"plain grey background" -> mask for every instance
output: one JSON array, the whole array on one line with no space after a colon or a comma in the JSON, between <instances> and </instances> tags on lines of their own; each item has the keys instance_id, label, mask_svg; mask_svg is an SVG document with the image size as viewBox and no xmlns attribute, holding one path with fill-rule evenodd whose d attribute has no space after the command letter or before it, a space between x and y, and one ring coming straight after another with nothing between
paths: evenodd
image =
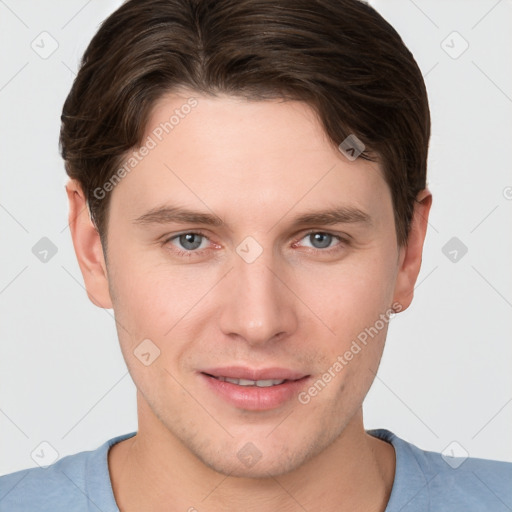
<instances>
[{"instance_id":1,"label":"plain grey background","mask_svg":"<svg viewBox=\"0 0 512 512\"><path fill-rule=\"evenodd\" d=\"M364 405L365 428L387 428L424 449L470 456L512 461L512 269L512 178L509 153L512 137L512 71L510 65L512 42L512 1L375 0L371 3L398 31L422 68L429 94L432 119L432 133L428 182L434 198L421 273L412 307L392 320L380 369ZM0 222L2 244L0 290L0 475L36 465L34 454L44 449L57 457L97 447L109 438L137 429L135 391L119 349L112 311L97 308L87 299L67 224L66 174L57 148L61 111L82 54L101 21L121 3L113 0L50 2L0 0L0 139L1 143ZM47 237L55 248L44 263L37 256L41 238Z\"/></svg>"}]
</instances>

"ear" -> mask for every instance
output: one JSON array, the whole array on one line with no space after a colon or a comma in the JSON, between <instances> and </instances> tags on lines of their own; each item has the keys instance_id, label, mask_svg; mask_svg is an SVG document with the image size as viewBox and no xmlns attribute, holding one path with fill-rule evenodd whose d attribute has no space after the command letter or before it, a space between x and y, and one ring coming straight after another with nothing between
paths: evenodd
<instances>
[{"instance_id":1,"label":"ear","mask_svg":"<svg viewBox=\"0 0 512 512\"><path fill-rule=\"evenodd\" d=\"M428 224L428 218L432 202L432 195L428 189L424 189L417 195L406 246L400 247L398 272L395 286L394 297L394 301L401 305L401 311L407 309L411 303L413 298L415 284L421 267L423 246Z\"/></svg>"},{"instance_id":2,"label":"ear","mask_svg":"<svg viewBox=\"0 0 512 512\"><path fill-rule=\"evenodd\" d=\"M69 214L68 219L74 248L84 281L88 297L96 306L107 309L112 309L112 304L109 290L106 264L104 258L100 236L90 216L89 209L82 188L76 180L72 179L65 185L69 203Z\"/></svg>"}]
</instances>

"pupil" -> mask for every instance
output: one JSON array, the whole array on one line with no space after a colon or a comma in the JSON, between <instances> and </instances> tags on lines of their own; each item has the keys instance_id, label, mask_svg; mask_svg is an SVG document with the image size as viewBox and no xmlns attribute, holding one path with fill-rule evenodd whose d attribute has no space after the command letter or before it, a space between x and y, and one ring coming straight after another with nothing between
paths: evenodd
<instances>
[{"instance_id":1,"label":"pupil","mask_svg":"<svg viewBox=\"0 0 512 512\"><path fill-rule=\"evenodd\" d=\"M313 235L315 242L320 242L320 248L324 248L329 246L330 242L330 235L326 233L315 233Z\"/></svg>"},{"instance_id":2,"label":"pupil","mask_svg":"<svg viewBox=\"0 0 512 512\"><path fill-rule=\"evenodd\" d=\"M191 250L193 249L197 249L200 245L200 235L198 235L193 233L189 233L180 236L180 242L183 246L184 247ZM195 237L196 238L197 238L196 242L194 242Z\"/></svg>"}]
</instances>

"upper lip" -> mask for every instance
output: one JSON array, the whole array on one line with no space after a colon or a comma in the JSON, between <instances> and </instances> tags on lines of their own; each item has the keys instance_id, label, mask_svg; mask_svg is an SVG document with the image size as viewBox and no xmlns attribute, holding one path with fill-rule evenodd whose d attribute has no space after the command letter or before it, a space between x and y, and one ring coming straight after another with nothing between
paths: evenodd
<instances>
[{"instance_id":1,"label":"upper lip","mask_svg":"<svg viewBox=\"0 0 512 512\"><path fill-rule=\"evenodd\" d=\"M261 380L297 380L307 376L308 375L302 372L284 368L274 367L256 369L240 366L228 366L230 367L214 368L201 370L201 373L208 374L217 377L225 377L235 379L243 379L256 381Z\"/></svg>"}]
</instances>

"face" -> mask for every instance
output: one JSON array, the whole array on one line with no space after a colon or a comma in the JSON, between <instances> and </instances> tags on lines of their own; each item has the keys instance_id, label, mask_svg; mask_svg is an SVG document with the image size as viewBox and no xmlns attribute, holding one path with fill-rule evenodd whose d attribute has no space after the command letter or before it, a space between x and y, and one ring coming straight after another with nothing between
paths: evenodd
<instances>
[{"instance_id":1,"label":"face","mask_svg":"<svg viewBox=\"0 0 512 512\"><path fill-rule=\"evenodd\" d=\"M359 158L351 162L329 142L311 109L301 102L249 101L226 96L213 99L196 95L197 104L186 109L187 96L167 95L156 104L143 141L150 148L112 191L108 225L108 285L123 355L146 408L169 432L211 469L234 476L280 475L297 468L334 442L359 412L381 358L391 306L397 299L396 286L403 254L397 246L391 196L379 165ZM217 378L226 377L269 381L250 386ZM168 133L161 129L176 109L182 114ZM313 217L329 209L338 214ZM182 210L199 213L202 217L178 213ZM243 463L252 457L259 459L257 464Z\"/></svg>"}]
</instances>

